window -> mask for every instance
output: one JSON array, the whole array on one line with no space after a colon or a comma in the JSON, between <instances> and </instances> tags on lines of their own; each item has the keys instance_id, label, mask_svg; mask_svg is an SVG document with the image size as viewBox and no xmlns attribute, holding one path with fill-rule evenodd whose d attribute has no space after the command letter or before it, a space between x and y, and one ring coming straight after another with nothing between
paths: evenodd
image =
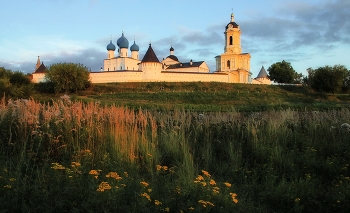
<instances>
[{"instance_id":1,"label":"window","mask_svg":"<svg viewBox=\"0 0 350 213\"><path fill-rule=\"evenodd\" d=\"M231 35L229 41L229 45L232 45L233 44L233 40Z\"/></svg>"},{"instance_id":2,"label":"window","mask_svg":"<svg viewBox=\"0 0 350 213\"><path fill-rule=\"evenodd\" d=\"M227 67L230 68L230 61L228 59L227 63Z\"/></svg>"}]
</instances>

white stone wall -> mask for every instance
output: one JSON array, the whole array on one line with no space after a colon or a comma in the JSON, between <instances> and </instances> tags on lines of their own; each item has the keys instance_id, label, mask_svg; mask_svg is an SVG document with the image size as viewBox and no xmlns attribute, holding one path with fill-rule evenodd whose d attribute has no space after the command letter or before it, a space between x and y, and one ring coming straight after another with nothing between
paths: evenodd
<instances>
[{"instance_id":1,"label":"white stone wall","mask_svg":"<svg viewBox=\"0 0 350 213\"><path fill-rule=\"evenodd\" d=\"M32 80L33 83L37 83L44 82L46 81L45 77L45 73L33 73L32 76L33 77Z\"/></svg>"},{"instance_id":2,"label":"white stone wall","mask_svg":"<svg viewBox=\"0 0 350 213\"><path fill-rule=\"evenodd\" d=\"M142 81L142 72L140 71L134 71L136 72L128 71L116 71L112 72L91 72L90 75L90 81L93 83L102 83L121 82L137 82Z\"/></svg>"}]
</instances>

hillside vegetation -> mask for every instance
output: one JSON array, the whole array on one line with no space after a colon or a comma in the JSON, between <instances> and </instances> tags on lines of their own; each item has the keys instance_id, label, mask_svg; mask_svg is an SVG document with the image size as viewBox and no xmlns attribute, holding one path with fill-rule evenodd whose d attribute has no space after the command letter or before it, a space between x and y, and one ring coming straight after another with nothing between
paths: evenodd
<instances>
[{"instance_id":1,"label":"hillside vegetation","mask_svg":"<svg viewBox=\"0 0 350 213\"><path fill-rule=\"evenodd\" d=\"M191 110L202 112L213 111L261 111L286 109L303 110L319 110L336 109L348 107L349 95L347 94L331 95L316 93L304 86L282 85L261 85L239 84L232 84L209 82L175 83L156 83L134 82L132 83L124 83L94 84L89 90L77 93L77 95L73 95L71 99L80 100L85 102L98 101L103 104L110 105L125 106L129 108L136 108L166 110L182 109Z\"/></svg>"}]
</instances>

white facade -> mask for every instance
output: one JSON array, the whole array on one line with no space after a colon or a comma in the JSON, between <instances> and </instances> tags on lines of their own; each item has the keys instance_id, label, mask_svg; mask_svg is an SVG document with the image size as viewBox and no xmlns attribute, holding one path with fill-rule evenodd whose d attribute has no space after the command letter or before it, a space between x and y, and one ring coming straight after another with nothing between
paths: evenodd
<instances>
[{"instance_id":1,"label":"white facade","mask_svg":"<svg viewBox=\"0 0 350 213\"><path fill-rule=\"evenodd\" d=\"M195 81L210 82L241 83L249 83L250 75L250 59L251 57L249 53L241 53L241 45L240 38L241 32L238 25L234 21L232 13L230 23L226 26L225 37L224 53L216 57L216 65L217 71L211 73L205 61L201 61L197 62L190 60L190 62L180 62L174 54L174 48L170 47L170 55L160 62L159 61L150 44L144 58L139 61L139 48L134 41L130 49L131 53L129 57L129 42L124 36L124 31L121 37L117 41L118 48L113 44L112 39L107 46L107 57L104 61L102 71L90 72L90 79L92 83L125 82L197 82ZM43 74L33 72L33 82L39 82ZM118 56L114 56L117 48Z\"/></svg>"}]
</instances>

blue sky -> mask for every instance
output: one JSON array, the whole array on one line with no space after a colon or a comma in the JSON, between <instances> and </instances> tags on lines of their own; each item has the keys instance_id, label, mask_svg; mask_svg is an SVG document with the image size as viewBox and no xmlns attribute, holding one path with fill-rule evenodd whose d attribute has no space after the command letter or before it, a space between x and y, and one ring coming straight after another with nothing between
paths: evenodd
<instances>
[{"instance_id":1,"label":"blue sky","mask_svg":"<svg viewBox=\"0 0 350 213\"><path fill-rule=\"evenodd\" d=\"M240 25L242 46L242 51L251 54L251 71L255 78L263 64L266 69L274 63L284 60L290 62L296 71L305 74L308 67L316 68L327 65L332 66L338 64L344 65L350 70L350 0L220 0L214 1L192 0L176 0L172 1L150 0L40 0L12 0L0 2L0 11L2 15L0 22L1 29L0 38L0 67L30 73L34 71L38 55L47 67L52 63L67 62L82 63L93 71L98 71L107 55L106 47L111 38L115 45L123 30L125 36L131 45L135 39L140 48L140 60L146 51L150 41L159 59L167 57L171 46L175 49L175 54L181 62L196 61L206 61L211 71L215 70L215 56L222 54L224 50L224 30L226 25L230 20L230 16L233 10L236 23Z\"/></svg>"}]
</instances>

